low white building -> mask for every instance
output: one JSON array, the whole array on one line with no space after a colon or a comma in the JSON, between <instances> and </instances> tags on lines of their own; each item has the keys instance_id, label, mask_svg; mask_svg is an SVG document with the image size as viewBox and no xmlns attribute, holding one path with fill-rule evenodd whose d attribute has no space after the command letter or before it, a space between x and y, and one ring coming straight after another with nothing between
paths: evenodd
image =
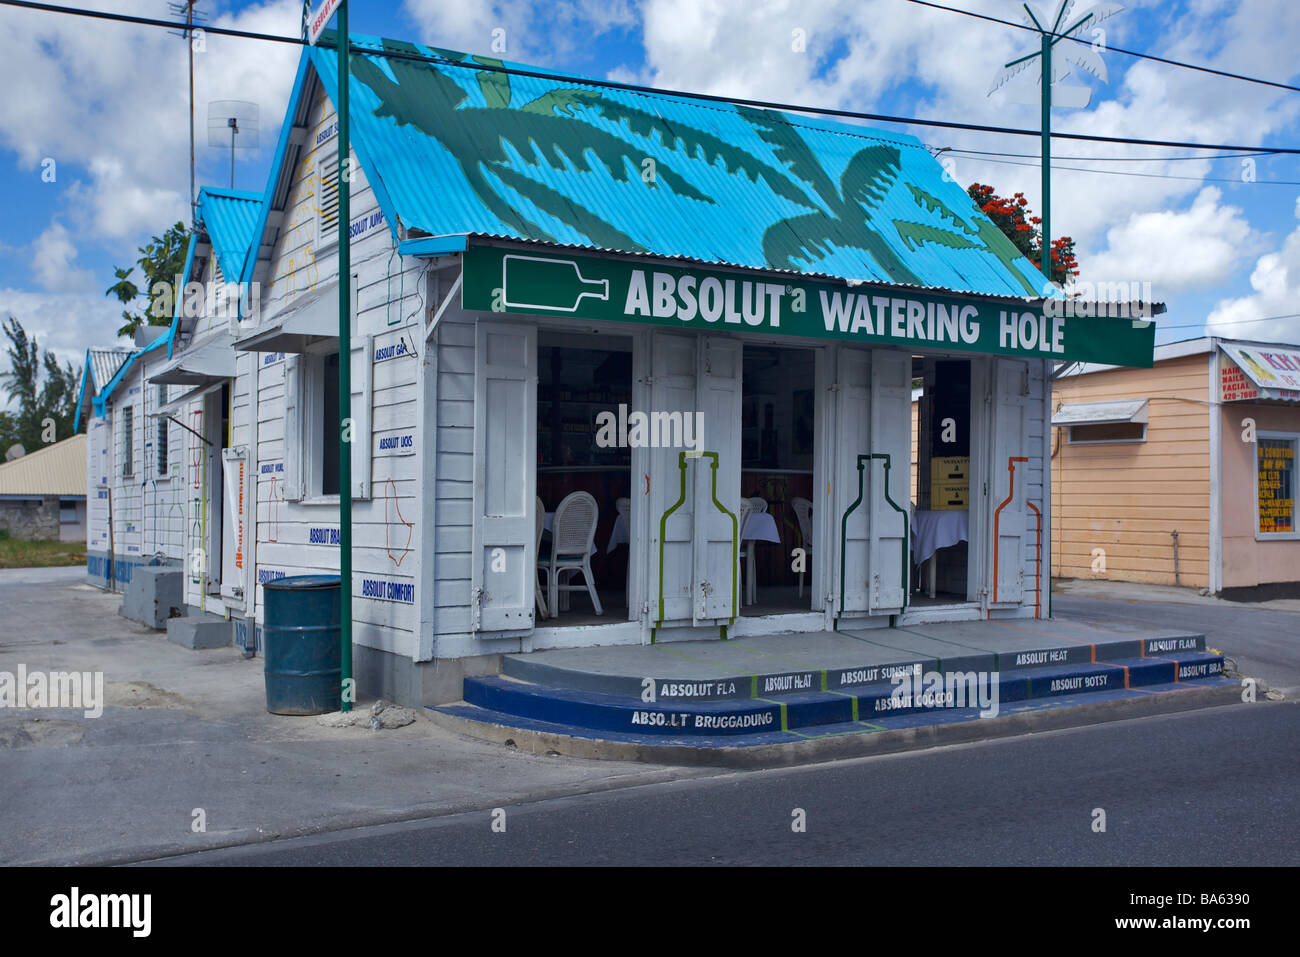
<instances>
[{"instance_id":1,"label":"low white building","mask_svg":"<svg viewBox=\"0 0 1300 957\"><path fill-rule=\"evenodd\" d=\"M305 50L248 254L237 272L247 303L232 323L197 333L180 356L230 354L192 371L215 377L194 387L229 390L220 428L210 405L201 429L224 466L196 479L245 504L197 538L208 557L206 583L188 599L259 624L266 580L339 568L339 494L352 495L353 640L360 689L410 703L458 699L462 675L495 671L502 653L548 648L896 625L917 621L1048 615L1048 363L1071 358L1149 365L1154 328L1146 321L1045 314L1037 273L913 138L772 113L520 75L490 59L357 36L351 72L351 349L352 489L339 488L336 52L327 46ZM561 504L589 510L569 602L554 602L537 564L546 549ZM916 477L913 483L909 408L914 386L923 390ZM934 588L916 590L919 558L934 567ZM703 435L662 434L657 428L699 421ZM945 547L922 557L913 544L942 534Z\"/></svg>"}]
</instances>

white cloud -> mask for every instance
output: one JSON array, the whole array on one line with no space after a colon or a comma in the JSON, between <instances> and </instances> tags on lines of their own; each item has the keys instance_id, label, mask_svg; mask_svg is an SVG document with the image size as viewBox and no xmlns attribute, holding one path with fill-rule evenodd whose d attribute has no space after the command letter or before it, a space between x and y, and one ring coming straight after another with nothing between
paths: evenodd
<instances>
[{"instance_id":1,"label":"white cloud","mask_svg":"<svg viewBox=\"0 0 1300 957\"><path fill-rule=\"evenodd\" d=\"M1221 204L1222 192L1214 187L1204 187L1185 211L1163 210L1133 214L1106 233L1106 251L1083 257L1081 280L1151 282L1157 300L1186 291L1227 283L1246 259L1260 249L1260 240L1239 208Z\"/></svg>"},{"instance_id":2,"label":"white cloud","mask_svg":"<svg viewBox=\"0 0 1300 957\"><path fill-rule=\"evenodd\" d=\"M67 229L59 221L54 221L32 244L31 266L34 278L45 290L78 291L89 288L93 278L91 270L74 268L73 262L77 256L77 249Z\"/></svg>"},{"instance_id":3,"label":"white cloud","mask_svg":"<svg viewBox=\"0 0 1300 957\"><path fill-rule=\"evenodd\" d=\"M100 293L73 291L99 284L83 270L67 270L79 249L84 257L92 245L107 249L110 261L129 266L137 257L136 247L178 220L189 222L189 82L186 40L160 28L104 22L65 14L4 8L0 13L6 44L0 63L0 87L11 92L0 99L0 147L14 152L19 169L29 171L34 188L58 191L47 220L30 222L33 280L52 292L0 291L0 314L11 310L42 343L78 363L87 345L112 346L120 319L120 306ZM259 103L263 128L274 132L283 119L300 50L294 45L206 35L204 51L194 54L195 133L201 186L203 165L211 160L219 185L226 185L227 156L206 147L206 104L216 99L244 99ZM300 0L269 0L233 15L209 10L212 24L269 33L298 35L302 8ZM82 5L151 17L167 16L158 0L90 0ZM56 160L57 179L43 184L41 162L47 157ZM246 177L236 185L261 190L265 180ZM263 156L274 149L274 136L262 137ZM107 287L111 275L98 278Z\"/></svg>"},{"instance_id":4,"label":"white cloud","mask_svg":"<svg viewBox=\"0 0 1300 957\"><path fill-rule=\"evenodd\" d=\"M42 351L48 349L54 352L62 363L70 362L75 366L82 365L86 349L92 347L111 348L124 345L126 340L116 340L115 331L121 323L121 305L116 301L96 292L62 292L40 293L10 288L0 289L0 317L13 316L22 324L30 337L36 338Z\"/></svg>"},{"instance_id":5,"label":"white cloud","mask_svg":"<svg viewBox=\"0 0 1300 957\"><path fill-rule=\"evenodd\" d=\"M1255 291L1252 295L1223 300L1217 304L1207 320L1206 328L1207 334L1225 337L1285 342L1300 345L1300 224L1284 240L1280 250L1259 257L1250 278L1250 284ZM1300 197L1296 197L1296 215L1300 220Z\"/></svg>"},{"instance_id":6,"label":"white cloud","mask_svg":"<svg viewBox=\"0 0 1300 957\"><path fill-rule=\"evenodd\" d=\"M644 9L647 66L641 80L660 86L871 112L895 113L1032 129L1039 127L1039 107L985 95L1001 64L1033 50L1035 39L1019 30L892 0L835 3L830 0L772 0L758 12L749 0L647 0ZM1300 100L1294 94L1127 57L1112 51L1106 54L1110 84L1071 77L1094 88L1094 107L1084 111L1055 111L1055 130L1124 137L1217 143L1256 143L1290 127L1300 115ZM1128 171L1192 177L1186 180L1115 176L1059 170L1053 173L1052 234L1073 236L1080 248L1095 245L1112 225L1136 213L1173 209L1198 192L1212 163L1167 160L1172 151L1059 140L1052 145L1055 156L1157 156L1161 161L1124 166ZM1294 17L1291 0L1242 0L1232 9L1202 3L1170 15L1158 34L1161 55L1251 75L1286 78L1294 72L1294 51L1300 44L1300 18ZM1024 191L1036 213L1042 211L1036 138L997 137L971 132L918 128L913 131L928 144L1029 155L999 163L956 154L957 180L992 184L1003 196ZM1135 19L1159 17L1166 9L1130 10L1106 22L1109 44L1140 49L1152 46L1150 31L1135 35ZM981 0L959 4L965 9L1018 20L1005 2ZM806 30L806 52L791 51L791 30Z\"/></svg>"}]
</instances>

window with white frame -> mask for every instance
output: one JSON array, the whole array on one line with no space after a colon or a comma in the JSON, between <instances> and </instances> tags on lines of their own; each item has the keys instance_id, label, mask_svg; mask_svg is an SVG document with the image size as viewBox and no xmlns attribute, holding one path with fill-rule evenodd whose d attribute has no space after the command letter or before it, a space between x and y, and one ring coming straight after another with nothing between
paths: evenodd
<instances>
[{"instance_id":1,"label":"window with white frame","mask_svg":"<svg viewBox=\"0 0 1300 957\"><path fill-rule=\"evenodd\" d=\"M156 423L155 451L156 455L156 477L161 478L168 476L168 433L169 419L164 415L158 415ZM157 386L156 407L160 409L167 403L167 385L161 384Z\"/></svg>"},{"instance_id":2,"label":"window with white frame","mask_svg":"<svg viewBox=\"0 0 1300 957\"><path fill-rule=\"evenodd\" d=\"M122 418L123 428L121 445L122 449L123 464L122 473L123 477L132 477L134 473L134 411L133 406L125 406L122 410Z\"/></svg>"},{"instance_id":3,"label":"window with white frame","mask_svg":"<svg viewBox=\"0 0 1300 957\"><path fill-rule=\"evenodd\" d=\"M1069 426L1069 444L1125 443L1130 442L1144 442L1146 438L1146 422L1116 422L1114 423L1082 424Z\"/></svg>"},{"instance_id":4,"label":"window with white frame","mask_svg":"<svg viewBox=\"0 0 1300 957\"><path fill-rule=\"evenodd\" d=\"M302 425L300 439L302 446L301 464L304 493L308 498L339 495L340 491L339 426L339 354L337 350L323 355L304 354L300 360Z\"/></svg>"},{"instance_id":5,"label":"window with white frame","mask_svg":"<svg viewBox=\"0 0 1300 957\"><path fill-rule=\"evenodd\" d=\"M1297 479L1296 463L1297 453L1300 449L1300 433L1258 432L1256 438L1255 469L1257 509L1256 524L1256 538L1262 540L1282 538L1291 539L1300 538L1297 529L1296 485Z\"/></svg>"}]
</instances>

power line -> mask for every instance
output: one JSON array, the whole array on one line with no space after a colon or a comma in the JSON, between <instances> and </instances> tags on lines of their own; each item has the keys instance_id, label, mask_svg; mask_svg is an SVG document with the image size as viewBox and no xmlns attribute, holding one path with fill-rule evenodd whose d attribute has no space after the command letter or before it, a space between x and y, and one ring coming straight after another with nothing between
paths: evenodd
<instances>
[{"instance_id":1,"label":"power line","mask_svg":"<svg viewBox=\"0 0 1300 957\"><path fill-rule=\"evenodd\" d=\"M1264 151L1251 154L1236 153L1202 156L1142 157L1061 156L1053 157L1057 159L1071 161L1110 162L1154 162L1201 161L1250 156L1269 156L1275 154L1271 151ZM948 152L978 156L991 156L1015 158L1040 159L1040 153L1021 154L993 151L979 151L948 147L941 148ZM940 147L929 145L930 149L940 149Z\"/></svg>"},{"instance_id":2,"label":"power line","mask_svg":"<svg viewBox=\"0 0 1300 957\"><path fill-rule=\"evenodd\" d=\"M1252 319L1230 320L1219 320L1214 322L1213 326L1245 324L1296 318L1300 318L1300 313L1269 316ZM1208 327L1211 323L1208 319L1200 323L1168 325L1157 323L1158 330Z\"/></svg>"},{"instance_id":3,"label":"power line","mask_svg":"<svg viewBox=\"0 0 1300 957\"><path fill-rule=\"evenodd\" d=\"M1154 55L1113 46L1107 44L1104 49L1133 57L1250 83L1296 92L1300 92L1300 87L1278 82L1244 75L1160 57ZM1035 33L1040 33L1036 28L996 17L935 3L928 0L907 0L912 3L974 18ZM1059 38L1091 46L1090 41L1072 36L1065 36Z\"/></svg>"},{"instance_id":4,"label":"power line","mask_svg":"<svg viewBox=\"0 0 1300 957\"><path fill-rule=\"evenodd\" d=\"M391 49L377 50L355 45L358 54L443 65L448 67L534 78L657 96L664 96L787 112L805 113L878 122L1040 138L1041 130L973 124L845 110L675 90L510 67L453 60L448 58ZM1229 151L1235 153L1268 153L1300 155L1300 148L1208 144L1058 132L1052 131L1049 136L1058 139L1168 148ZM178 22L40 3L29 0L0 0L0 5L173 29L185 27L183 21ZM209 34L303 45L301 38L207 26L204 30Z\"/></svg>"},{"instance_id":5,"label":"power line","mask_svg":"<svg viewBox=\"0 0 1300 957\"><path fill-rule=\"evenodd\" d=\"M1052 163L1050 167L1054 170L1076 171L1088 173L1146 178L1154 178L1198 182L1255 185L1275 185L1300 186L1300 181L1255 180L1248 182L1239 179L1207 177L1181 176L1168 174L1144 173L1126 170L1100 169L1062 165ZM1022 162L981 157L978 161L983 162L1032 168L1041 168L1041 163Z\"/></svg>"}]
</instances>

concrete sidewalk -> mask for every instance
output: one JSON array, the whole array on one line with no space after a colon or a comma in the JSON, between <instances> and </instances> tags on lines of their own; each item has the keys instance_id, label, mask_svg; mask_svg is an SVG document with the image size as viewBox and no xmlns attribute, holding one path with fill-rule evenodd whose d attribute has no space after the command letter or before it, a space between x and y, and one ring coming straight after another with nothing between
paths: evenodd
<instances>
[{"instance_id":1,"label":"concrete sidewalk","mask_svg":"<svg viewBox=\"0 0 1300 957\"><path fill-rule=\"evenodd\" d=\"M1052 590L1054 595L1122 601L1204 605L1218 608L1257 609L1300 613L1300 599L1277 599L1255 602L1230 601L1203 594L1198 589L1095 579L1053 579Z\"/></svg>"},{"instance_id":2,"label":"concrete sidewalk","mask_svg":"<svg viewBox=\"0 0 1300 957\"><path fill-rule=\"evenodd\" d=\"M113 862L351 826L512 804L520 801L709 773L539 755L475 741L434 726L418 710L415 724L392 730L324 727L316 718L275 716L266 712L261 658L246 661L235 648L191 652L116 614L121 598L84 584L84 568L0 572L0 671L103 671L107 705L101 718L86 718L81 711L0 708L0 864ZM196 808L206 816L206 832L193 831Z\"/></svg>"}]
</instances>

